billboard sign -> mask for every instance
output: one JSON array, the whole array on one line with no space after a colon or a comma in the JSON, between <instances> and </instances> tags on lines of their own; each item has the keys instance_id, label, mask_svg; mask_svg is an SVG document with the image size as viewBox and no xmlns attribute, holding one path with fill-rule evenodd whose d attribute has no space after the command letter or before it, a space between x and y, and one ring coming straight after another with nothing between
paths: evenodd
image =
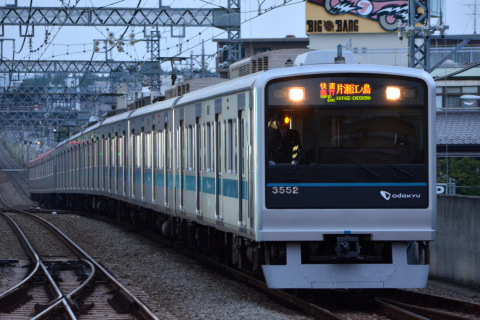
<instances>
[{"instance_id":1,"label":"billboard sign","mask_svg":"<svg viewBox=\"0 0 480 320\"><path fill-rule=\"evenodd\" d=\"M391 32L397 31L399 26L405 26L408 22L408 0L397 0L393 1L389 0L307 0L306 5L306 32L310 34L347 33L368 33Z\"/></svg>"}]
</instances>

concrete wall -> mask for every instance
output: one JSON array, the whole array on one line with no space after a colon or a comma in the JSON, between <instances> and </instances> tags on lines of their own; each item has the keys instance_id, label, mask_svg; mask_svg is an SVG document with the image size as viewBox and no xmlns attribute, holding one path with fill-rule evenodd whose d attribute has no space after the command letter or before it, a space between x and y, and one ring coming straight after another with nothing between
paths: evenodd
<instances>
[{"instance_id":1,"label":"concrete wall","mask_svg":"<svg viewBox=\"0 0 480 320\"><path fill-rule=\"evenodd\" d=\"M434 279L441 279L472 287L480 287L480 197L438 195L438 202L437 225L437 240L431 243L431 266L430 277Z\"/></svg>"}]
</instances>

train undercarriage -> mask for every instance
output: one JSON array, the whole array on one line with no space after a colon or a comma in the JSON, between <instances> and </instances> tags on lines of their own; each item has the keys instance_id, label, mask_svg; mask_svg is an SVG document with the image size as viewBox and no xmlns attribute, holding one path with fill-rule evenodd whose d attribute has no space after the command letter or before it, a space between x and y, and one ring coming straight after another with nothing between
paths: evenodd
<instances>
[{"instance_id":1,"label":"train undercarriage","mask_svg":"<svg viewBox=\"0 0 480 320\"><path fill-rule=\"evenodd\" d=\"M46 207L80 211L91 213L113 219L121 223L130 224L141 229L164 237L170 240L180 241L189 248L223 263L229 266L260 271L264 260L261 246L257 243L229 232L225 232L212 227L202 225L184 218L176 217L122 201L102 196L95 196L79 194L34 194L31 199Z\"/></svg>"},{"instance_id":2,"label":"train undercarriage","mask_svg":"<svg viewBox=\"0 0 480 320\"><path fill-rule=\"evenodd\" d=\"M410 281L416 285L403 287L423 287L419 283L426 282L430 261L428 242L418 241L406 242L372 241L370 235L326 235L322 241L298 242L269 242L259 243L232 233L196 223L184 218L176 217L112 198L79 194L34 194L31 198L46 207L82 211L104 216L122 223L131 224L148 232L160 235L168 239L181 242L190 249L230 266L256 271L260 275L264 275L269 288L357 288L402 287L405 277L414 277Z\"/></svg>"}]
</instances>

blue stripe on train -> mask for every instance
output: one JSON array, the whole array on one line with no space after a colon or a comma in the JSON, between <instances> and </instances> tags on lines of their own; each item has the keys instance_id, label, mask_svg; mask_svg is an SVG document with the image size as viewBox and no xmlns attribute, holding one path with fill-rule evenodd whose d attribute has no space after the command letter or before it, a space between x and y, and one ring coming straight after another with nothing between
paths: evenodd
<instances>
[{"instance_id":1,"label":"blue stripe on train","mask_svg":"<svg viewBox=\"0 0 480 320\"><path fill-rule=\"evenodd\" d=\"M219 178L218 181L219 194L226 197L238 198L238 180ZM211 177L200 177L198 184L199 191L209 194L215 194L215 178ZM183 183L183 189L189 191L196 191L196 177L192 176L182 175ZM162 173L155 173L155 186L163 188L164 187L165 175ZM242 199L248 199L247 192L247 184L242 180ZM174 182L173 175L169 174L167 176L167 187L171 189L173 188ZM134 171L134 182L138 185L141 181L141 173L138 171ZM152 172L144 172L144 181L147 183L151 182ZM180 186L179 175L176 175L176 183L175 183L177 190Z\"/></svg>"}]
</instances>

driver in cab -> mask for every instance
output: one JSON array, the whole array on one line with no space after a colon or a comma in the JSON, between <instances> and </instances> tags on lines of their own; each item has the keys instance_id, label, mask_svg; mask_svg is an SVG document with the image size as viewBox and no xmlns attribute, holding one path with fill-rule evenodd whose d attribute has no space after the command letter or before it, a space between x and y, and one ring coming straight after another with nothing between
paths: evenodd
<instances>
[{"instance_id":1,"label":"driver in cab","mask_svg":"<svg viewBox=\"0 0 480 320\"><path fill-rule=\"evenodd\" d=\"M277 130L274 130L269 147L269 164L274 165L277 163L286 163L290 164L295 162L299 156L301 149L301 143L298 131L290 128L292 119L288 114L283 114L277 122Z\"/></svg>"}]
</instances>

